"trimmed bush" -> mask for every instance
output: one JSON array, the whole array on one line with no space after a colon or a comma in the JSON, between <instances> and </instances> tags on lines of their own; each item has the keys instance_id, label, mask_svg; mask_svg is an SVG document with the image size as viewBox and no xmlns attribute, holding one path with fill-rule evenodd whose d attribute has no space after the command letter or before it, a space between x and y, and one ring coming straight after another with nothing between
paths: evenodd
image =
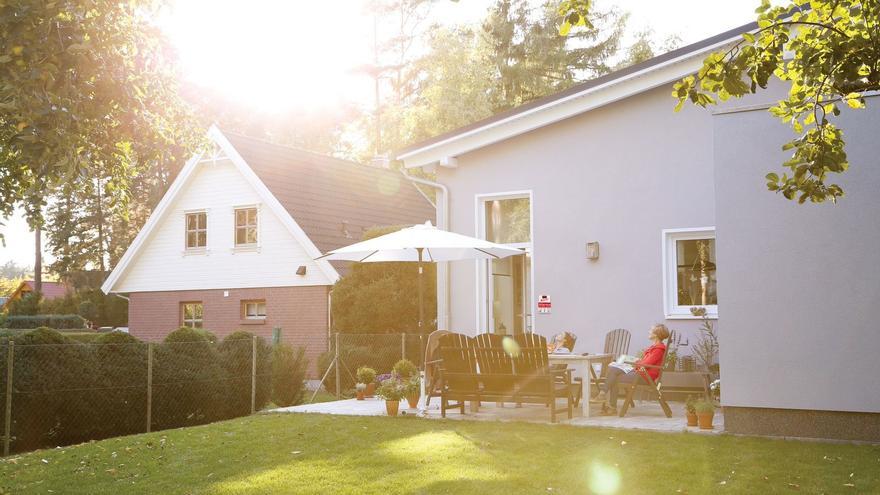
<instances>
[{"instance_id":1,"label":"trimmed bush","mask_svg":"<svg viewBox=\"0 0 880 495\"><path fill-rule=\"evenodd\" d=\"M98 335L93 344L89 346L94 351L97 368L97 373L95 377L96 386L104 389L99 392L92 392L93 406L100 428L94 439L145 432L146 425L147 344L126 333L116 331Z\"/></svg>"},{"instance_id":2,"label":"trimmed bush","mask_svg":"<svg viewBox=\"0 0 880 495\"><path fill-rule=\"evenodd\" d=\"M245 331L237 331L227 336L218 347L220 358L227 377L230 394L227 399L225 406L229 417L248 415L251 411L252 364L253 342L254 335ZM269 401L271 389L271 378L272 371L271 350L262 337L257 337L257 373L255 405L257 410L262 409Z\"/></svg>"},{"instance_id":3,"label":"trimmed bush","mask_svg":"<svg viewBox=\"0 0 880 495\"><path fill-rule=\"evenodd\" d=\"M183 327L169 334L161 345L154 347L153 384L153 428L158 429L202 424L226 418L226 410L224 406L229 390L228 384L218 351L210 339L212 334L203 330Z\"/></svg>"},{"instance_id":4,"label":"trimmed bush","mask_svg":"<svg viewBox=\"0 0 880 495\"><path fill-rule=\"evenodd\" d=\"M44 315L13 315L7 316L5 324L8 329L28 329L44 327L59 330L75 329L80 330L86 327L86 320L80 316L75 314L48 314Z\"/></svg>"},{"instance_id":5,"label":"trimmed bush","mask_svg":"<svg viewBox=\"0 0 880 495\"><path fill-rule=\"evenodd\" d=\"M305 392L304 385L308 361L305 356L305 350L302 346L295 349L288 344L278 344L273 348L272 357L272 401L281 408L301 403Z\"/></svg>"}]
</instances>

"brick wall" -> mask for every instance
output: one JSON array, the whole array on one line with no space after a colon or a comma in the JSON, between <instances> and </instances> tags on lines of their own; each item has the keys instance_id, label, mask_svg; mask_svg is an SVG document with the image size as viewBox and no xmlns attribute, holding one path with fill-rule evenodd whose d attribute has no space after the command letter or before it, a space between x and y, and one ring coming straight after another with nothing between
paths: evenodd
<instances>
[{"instance_id":1,"label":"brick wall","mask_svg":"<svg viewBox=\"0 0 880 495\"><path fill-rule=\"evenodd\" d=\"M130 293L129 328L132 335L145 341L159 341L182 324L181 302L202 302L204 311L204 328L222 338L237 330L244 330L263 337L271 343L273 327L282 328L282 340L291 345L305 347L309 361L308 378L316 378L316 363L318 355L327 350L327 304L328 286L307 286L303 287L285 287L209 290L146 292ZM242 300L266 300L266 320L244 320L241 314Z\"/></svg>"}]
</instances>

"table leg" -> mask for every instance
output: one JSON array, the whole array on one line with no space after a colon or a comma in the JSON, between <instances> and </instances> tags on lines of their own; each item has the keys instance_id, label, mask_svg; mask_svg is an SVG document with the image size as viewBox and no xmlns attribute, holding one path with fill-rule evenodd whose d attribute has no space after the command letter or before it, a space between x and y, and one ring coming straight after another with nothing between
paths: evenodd
<instances>
[{"instance_id":1,"label":"table leg","mask_svg":"<svg viewBox=\"0 0 880 495\"><path fill-rule=\"evenodd\" d=\"M590 418L591 378L591 366L589 362L583 365L582 374L582 396L581 400L584 418Z\"/></svg>"}]
</instances>

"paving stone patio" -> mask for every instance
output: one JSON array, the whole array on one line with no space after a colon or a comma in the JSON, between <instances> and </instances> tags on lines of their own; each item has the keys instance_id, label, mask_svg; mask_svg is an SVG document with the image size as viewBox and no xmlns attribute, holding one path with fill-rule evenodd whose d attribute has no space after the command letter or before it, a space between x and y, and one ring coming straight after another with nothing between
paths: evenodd
<instances>
[{"instance_id":1,"label":"paving stone patio","mask_svg":"<svg viewBox=\"0 0 880 495\"><path fill-rule=\"evenodd\" d=\"M669 432L678 432L687 431L704 434L717 434L722 432L724 422L721 410L716 411L713 430L701 430L695 427L686 427L684 404L679 402L669 402L673 412L673 418L666 418L657 402L652 401L636 402L636 407L630 410L625 418L614 416L599 416L599 405L592 405L591 418L583 418L580 409L575 409L573 419L569 420L563 415L558 416L560 424ZM499 421L506 422L521 421L540 423L549 423L549 413L546 407L539 405L527 404L517 407L513 404L497 405L493 403L483 403L476 414L468 407L464 416L457 410L447 410L447 420ZM311 404L306 404L270 410L269 413L312 413L338 415L371 416L386 415L384 401L376 398L369 398L362 401L351 399ZM426 410L422 401L417 409L408 409L404 400L400 410L402 414L411 414L430 419L441 419L438 399L432 399L430 406Z\"/></svg>"}]
</instances>

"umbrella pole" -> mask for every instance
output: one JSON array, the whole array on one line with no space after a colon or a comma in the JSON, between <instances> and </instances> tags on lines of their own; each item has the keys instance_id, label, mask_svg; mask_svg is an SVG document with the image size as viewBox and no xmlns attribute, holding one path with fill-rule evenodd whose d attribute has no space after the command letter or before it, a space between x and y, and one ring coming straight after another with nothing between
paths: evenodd
<instances>
[{"instance_id":1,"label":"umbrella pole","mask_svg":"<svg viewBox=\"0 0 880 495\"><path fill-rule=\"evenodd\" d=\"M422 327L423 325L423 258L422 260L423 252L423 248L417 248L418 256L418 295L419 313L418 332L421 334L423 331Z\"/></svg>"}]
</instances>

